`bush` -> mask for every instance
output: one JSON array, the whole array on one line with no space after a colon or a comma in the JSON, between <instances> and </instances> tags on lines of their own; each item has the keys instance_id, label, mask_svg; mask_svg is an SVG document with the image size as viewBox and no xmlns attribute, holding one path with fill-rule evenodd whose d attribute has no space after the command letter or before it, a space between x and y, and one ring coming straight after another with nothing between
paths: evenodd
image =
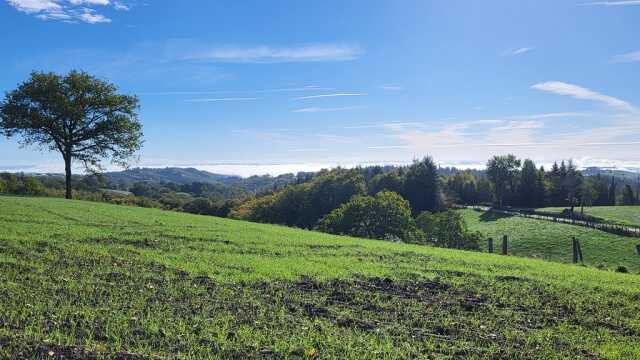
<instances>
[{"instance_id":1,"label":"bush","mask_svg":"<svg viewBox=\"0 0 640 360\"><path fill-rule=\"evenodd\" d=\"M227 217L232 207L236 203L230 200L224 201L215 201L210 199L202 198L198 198L186 203L183 207L183 211L195 214L215 216L222 217Z\"/></svg>"},{"instance_id":2,"label":"bush","mask_svg":"<svg viewBox=\"0 0 640 360\"><path fill-rule=\"evenodd\" d=\"M397 193L387 191L383 191L373 196L357 196L350 201L342 205L321 219L318 226L319 230L331 233L347 235L359 237L410 242L423 242L424 237L417 228L411 214L410 204Z\"/></svg>"},{"instance_id":3,"label":"bush","mask_svg":"<svg viewBox=\"0 0 640 360\"><path fill-rule=\"evenodd\" d=\"M619 273L629 273L628 269L624 266L618 266L615 271Z\"/></svg>"},{"instance_id":4,"label":"bush","mask_svg":"<svg viewBox=\"0 0 640 360\"><path fill-rule=\"evenodd\" d=\"M469 232L462 216L459 212L449 210L438 213L422 212L416 219L416 223L419 229L424 232L427 241L436 246L443 247L460 249L475 250L479 249L483 237L481 233L477 232Z\"/></svg>"}]
</instances>

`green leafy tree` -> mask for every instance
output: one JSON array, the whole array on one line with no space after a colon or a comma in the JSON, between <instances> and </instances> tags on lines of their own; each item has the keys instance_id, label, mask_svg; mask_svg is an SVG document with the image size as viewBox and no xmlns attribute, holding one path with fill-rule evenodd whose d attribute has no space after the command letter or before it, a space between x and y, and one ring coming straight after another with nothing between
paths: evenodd
<instances>
[{"instance_id":1,"label":"green leafy tree","mask_svg":"<svg viewBox=\"0 0 640 360\"><path fill-rule=\"evenodd\" d=\"M137 97L117 94L115 85L94 77L84 72L72 71L64 76L53 73L33 72L30 78L14 90L7 93L5 99L0 105L0 132L9 137L18 136L23 145L35 145L48 150L60 152L65 164L66 184L65 196L70 199L72 195L71 181L72 161L78 161L91 171L99 170L101 161L105 159L111 159L112 163L125 166L129 160L142 145L142 127L137 118L138 102Z\"/></svg>"},{"instance_id":2,"label":"green leafy tree","mask_svg":"<svg viewBox=\"0 0 640 360\"><path fill-rule=\"evenodd\" d=\"M534 162L527 158L523 163L520 177L519 196L518 196L521 206L532 208L536 207L539 203L537 197L539 194L537 187L539 186L538 181L538 170Z\"/></svg>"},{"instance_id":3,"label":"green leafy tree","mask_svg":"<svg viewBox=\"0 0 640 360\"><path fill-rule=\"evenodd\" d=\"M400 193L403 187L403 180L399 173L395 171L389 171L391 172L381 173L376 175L371 179L369 183L368 190L369 195L374 195L384 190Z\"/></svg>"},{"instance_id":4,"label":"green leafy tree","mask_svg":"<svg viewBox=\"0 0 640 360\"><path fill-rule=\"evenodd\" d=\"M406 171L405 175L403 195L410 203L414 214L417 214L423 211L437 211L441 207L440 190L440 182L437 167L431 157L426 157L419 161L416 160Z\"/></svg>"},{"instance_id":5,"label":"green leafy tree","mask_svg":"<svg viewBox=\"0 0 640 360\"><path fill-rule=\"evenodd\" d=\"M510 154L505 156L495 156L487 162L487 175L492 184L497 205L500 207L504 206L505 198L513 193L515 189L515 182L521 162L513 155Z\"/></svg>"},{"instance_id":6,"label":"green leafy tree","mask_svg":"<svg viewBox=\"0 0 640 360\"><path fill-rule=\"evenodd\" d=\"M581 174L571 160L570 160L567 167L566 174L563 180L563 188L566 193L566 198L568 203L571 208L571 212L573 215L573 209L576 204L581 196L581 192L583 179Z\"/></svg>"},{"instance_id":7,"label":"green leafy tree","mask_svg":"<svg viewBox=\"0 0 640 360\"><path fill-rule=\"evenodd\" d=\"M479 241L483 238L480 234L467 231L467 226L461 213L453 210L448 210L443 212L433 213L426 211L418 215L416 219L416 223L419 229L423 231L428 242L436 246L459 249L475 250L479 249Z\"/></svg>"},{"instance_id":8,"label":"green leafy tree","mask_svg":"<svg viewBox=\"0 0 640 360\"><path fill-rule=\"evenodd\" d=\"M319 230L331 233L376 239L399 240L410 242L418 242L422 241L422 235L417 229L411 214L411 209L408 202L397 193L386 191L382 191L373 196L357 196L350 201L342 205L321 219L318 226Z\"/></svg>"}]
</instances>

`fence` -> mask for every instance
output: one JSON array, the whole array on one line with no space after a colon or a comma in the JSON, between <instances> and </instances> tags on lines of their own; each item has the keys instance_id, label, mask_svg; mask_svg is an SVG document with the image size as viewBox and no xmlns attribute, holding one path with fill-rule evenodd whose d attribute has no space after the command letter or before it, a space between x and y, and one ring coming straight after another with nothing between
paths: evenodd
<instances>
[{"instance_id":1,"label":"fence","mask_svg":"<svg viewBox=\"0 0 640 360\"><path fill-rule=\"evenodd\" d=\"M548 214L543 215L534 213L528 213L520 211L498 209L482 206L462 206L462 208L466 208L493 212L506 215L517 216L534 219L550 221L591 228L618 235L636 237L640 237L640 228L628 226L591 221L565 218L565 217Z\"/></svg>"}]
</instances>

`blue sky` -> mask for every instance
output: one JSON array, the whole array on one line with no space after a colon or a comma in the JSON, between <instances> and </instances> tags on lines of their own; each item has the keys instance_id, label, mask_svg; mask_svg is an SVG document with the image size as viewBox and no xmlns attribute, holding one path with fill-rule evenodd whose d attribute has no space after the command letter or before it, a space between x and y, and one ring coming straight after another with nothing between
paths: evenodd
<instances>
[{"instance_id":1,"label":"blue sky","mask_svg":"<svg viewBox=\"0 0 640 360\"><path fill-rule=\"evenodd\" d=\"M443 164L477 166L495 154L513 153L547 164L555 160L572 158L582 165L614 165L640 168L640 1L443 1L296 1L1 0L0 5L0 43L5 50L0 58L0 92L12 89L34 70L62 72L80 68L117 84L122 92L139 95L146 142L140 154L140 166L193 166L214 171L243 174L303 170L339 164L376 163L401 163L429 154ZM57 171L63 167L59 155L21 148L3 138L0 142L0 170Z\"/></svg>"}]
</instances>

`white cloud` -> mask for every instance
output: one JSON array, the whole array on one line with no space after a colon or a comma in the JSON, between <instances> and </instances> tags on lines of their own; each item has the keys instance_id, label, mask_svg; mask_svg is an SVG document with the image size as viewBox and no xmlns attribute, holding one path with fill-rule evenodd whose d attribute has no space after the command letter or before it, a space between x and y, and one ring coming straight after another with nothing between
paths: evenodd
<instances>
[{"instance_id":1,"label":"white cloud","mask_svg":"<svg viewBox=\"0 0 640 360\"><path fill-rule=\"evenodd\" d=\"M521 47L523 48L519 48L512 51L511 52L510 54L514 56L524 54L533 50L535 48L531 47Z\"/></svg>"},{"instance_id":2,"label":"white cloud","mask_svg":"<svg viewBox=\"0 0 640 360\"><path fill-rule=\"evenodd\" d=\"M549 118L578 117L583 117L591 115L587 113L577 112L557 112L555 113L544 113L536 114L522 115L512 116L509 118L518 119L545 119Z\"/></svg>"},{"instance_id":3,"label":"white cloud","mask_svg":"<svg viewBox=\"0 0 640 360\"><path fill-rule=\"evenodd\" d=\"M114 1L114 8L119 11L126 11L130 10L130 7L121 2L116 1L115 3Z\"/></svg>"},{"instance_id":4,"label":"white cloud","mask_svg":"<svg viewBox=\"0 0 640 360\"><path fill-rule=\"evenodd\" d=\"M42 20L61 21L71 23L82 22L91 24L104 23L110 23L111 19L102 14L97 12L93 7L100 6L98 7L112 6L117 10L128 10L128 6L121 2L117 1L115 3L110 0L6 0L8 4L12 6L19 11L33 15L37 18Z\"/></svg>"},{"instance_id":5,"label":"white cloud","mask_svg":"<svg viewBox=\"0 0 640 360\"><path fill-rule=\"evenodd\" d=\"M617 55L612 58L611 62L617 63L636 62L640 62L640 51L636 51L625 54Z\"/></svg>"},{"instance_id":6,"label":"white cloud","mask_svg":"<svg viewBox=\"0 0 640 360\"><path fill-rule=\"evenodd\" d=\"M620 99L611 96L605 95L577 85L556 81L551 81L533 85L532 88L538 90L565 96L569 96L577 99L594 101L599 102L620 110L632 112L636 112L638 110L629 103Z\"/></svg>"},{"instance_id":7,"label":"white cloud","mask_svg":"<svg viewBox=\"0 0 640 360\"><path fill-rule=\"evenodd\" d=\"M57 3L57 0L7 0L8 4L20 11L28 13L36 13L46 11L60 10L63 7Z\"/></svg>"},{"instance_id":8,"label":"white cloud","mask_svg":"<svg viewBox=\"0 0 640 360\"><path fill-rule=\"evenodd\" d=\"M274 47L268 46L246 47L223 47L211 49L187 56L187 59L198 60L207 60L219 62L246 63L270 63L293 62L345 61L355 60L364 52L357 46L334 44L317 44L292 47Z\"/></svg>"},{"instance_id":9,"label":"white cloud","mask_svg":"<svg viewBox=\"0 0 640 360\"><path fill-rule=\"evenodd\" d=\"M88 5L101 5L103 6L111 4L109 0L69 0L70 3L74 5L81 5L85 4Z\"/></svg>"},{"instance_id":10,"label":"white cloud","mask_svg":"<svg viewBox=\"0 0 640 360\"><path fill-rule=\"evenodd\" d=\"M186 102L216 102L235 101L245 101L258 100L261 98L249 97L236 97L234 98L212 98L190 99L184 101Z\"/></svg>"},{"instance_id":11,"label":"white cloud","mask_svg":"<svg viewBox=\"0 0 640 360\"><path fill-rule=\"evenodd\" d=\"M112 20L90 9L84 9L81 13L77 14L77 18L82 21L90 24L103 23L110 23L111 21Z\"/></svg>"},{"instance_id":12,"label":"white cloud","mask_svg":"<svg viewBox=\"0 0 640 360\"><path fill-rule=\"evenodd\" d=\"M620 1L606 1L592 2L580 4L583 5L590 5L611 6L627 6L640 5L640 0L624 0Z\"/></svg>"},{"instance_id":13,"label":"white cloud","mask_svg":"<svg viewBox=\"0 0 640 360\"><path fill-rule=\"evenodd\" d=\"M294 110L291 112L298 113L315 113L334 112L347 110L351 110L359 107L344 107L326 108L310 107L308 108L303 108Z\"/></svg>"},{"instance_id":14,"label":"white cloud","mask_svg":"<svg viewBox=\"0 0 640 360\"><path fill-rule=\"evenodd\" d=\"M297 100L316 99L319 98L335 97L356 96L365 96L368 94L362 93L335 93L333 94L327 94L317 95L298 97L294 99Z\"/></svg>"},{"instance_id":15,"label":"white cloud","mask_svg":"<svg viewBox=\"0 0 640 360\"><path fill-rule=\"evenodd\" d=\"M526 121L511 121L499 127L495 127L494 130L499 131L511 130L534 129L539 129L545 126L543 122L531 120Z\"/></svg>"},{"instance_id":16,"label":"white cloud","mask_svg":"<svg viewBox=\"0 0 640 360\"><path fill-rule=\"evenodd\" d=\"M501 52L501 56L516 56L524 54L529 52L535 49L534 47L522 47L520 48L512 49Z\"/></svg>"},{"instance_id":17,"label":"white cloud","mask_svg":"<svg viewBox=\"0 0 640 360\"><path fill-rule=\"evenodd\" d=\"M403 87L399 86L387 85L382 85L384 86L380 86L380 89L392 91L398 91L403 90Z\"/></svg>"}]
</instances>

